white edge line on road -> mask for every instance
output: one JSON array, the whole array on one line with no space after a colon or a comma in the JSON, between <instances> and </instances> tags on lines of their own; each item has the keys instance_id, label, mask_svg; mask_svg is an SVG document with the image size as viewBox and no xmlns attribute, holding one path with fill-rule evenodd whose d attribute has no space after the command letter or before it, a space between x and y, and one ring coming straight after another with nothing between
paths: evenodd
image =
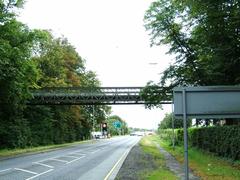
<instances>
[{"instance_id":1,"label":"white edge line on road","mask_svg":"<svg viewBox=\"0 0 240 180\"><path fill-rule=\"evenodd\" d=\"M48 159L50 160L62 162L66 162L64 163L70 162L68 161L59 159L53 158Z\"/></svg>"},{"instance_id":2,"label":"white edge line on road","mask_svg":"<svg viewBox=\"0 0 240 180\"><path fill-rule=\"evenodd\" d=\"M33 174L37 175L38 173L24 169L19 168L15 168L13 169L25 172L32 174Z\"/></svg>"},{"instance_id":3,"label":"white edge line on road","mask_svg":"<svg viewBox=\"0 0 240 180\"><path fill-rule=\"evenodd\" d=\"M0 170L0 173L11 170L13 168L7 168L9 169Z\"/></svg>"},{"instance_id":4,"label":"white edge line on road","mask_svg":"<svg viewBox=\"0 0 240 180\"><path fill-rule=\"evenodd\" d=\"M125 152L115 164L112 169L111 169L107 175L104 179L105 180L107 180L110 176L114 170L120 162L124 157L125 156L128 154L129 150L125 151Z\"/></svg>"},{"instance_id":5,"label":"white edge line on road","mask_svg":"<svg viewBox=\"0 0 240 180\"><path fill-rule=\"evenodd\" d=\"M77 158L79 159L75 159L71 161L66 163L67 164L73 163L74 162L80 159L85 157L86 156L82 156L82 157Z\"/></svg>"},{"instance_id":6,"label":"white edge line on road","mask_svg":"<svg viewBox=\"0 0 240 180\"><path fill-rule=\"evenodd\" d=\"M53 166L49 165L39 162L34 162L32 163L40 165L50 168L55 168Z\"/></svg>"},{"instance_id":7,"label":"white edge line on road","mask_svg":"<svg viewBox=\"0 0 240 180\"><path fill-rule=\"evenodd\" d=\"M52 171L54 170L52 169L49 170L44 172L31 177L27 179L24 180L30 180L42 175Z\"/></svg>"},{"instance_id":8,"label":"white edge line on road","mask_svg":"<svg viewBox=\"0 0 240 180\"><path fill-rule=\"evenodd\" d=\"M130 148L126 151L125 152L115 164L111 170L109 172L104 179L104 180L108 180L108 179L111 175L115 169L118 165L123 159L130 151L138 142L134 143L131 147L132 148Z\"/></svg>"}]
</instances>

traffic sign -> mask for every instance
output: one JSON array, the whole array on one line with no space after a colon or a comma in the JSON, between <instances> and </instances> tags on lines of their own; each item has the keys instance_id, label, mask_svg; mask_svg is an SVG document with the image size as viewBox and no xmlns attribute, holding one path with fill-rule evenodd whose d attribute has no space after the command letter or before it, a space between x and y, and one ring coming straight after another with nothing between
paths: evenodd
<instances>
[{"instance_id":1,"label":"traffic sign","mask_svg":"<svg viewBox=\"0 0 240 180\"><path fill-rule=\"evenodd\" d=\"M113 124L115 128L121 128L121 122L119 121L115 121Z\"/></svg>"}]
</instances>

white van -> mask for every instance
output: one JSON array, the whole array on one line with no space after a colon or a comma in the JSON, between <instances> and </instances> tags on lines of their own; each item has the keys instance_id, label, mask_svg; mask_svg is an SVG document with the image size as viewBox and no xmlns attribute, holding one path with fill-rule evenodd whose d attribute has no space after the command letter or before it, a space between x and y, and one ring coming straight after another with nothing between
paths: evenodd
<instances>
[{"instance_id":1,"label":"white van","mask_svg":"<svg viewBox=\"0 0 240 180\"><path fill-rule=\"evenodd\" d=\"M99 132L91 132L92 138L95 139L102 139L103 137L103 136L102 132L98 131Z\"/></svg>"}]
</instances>

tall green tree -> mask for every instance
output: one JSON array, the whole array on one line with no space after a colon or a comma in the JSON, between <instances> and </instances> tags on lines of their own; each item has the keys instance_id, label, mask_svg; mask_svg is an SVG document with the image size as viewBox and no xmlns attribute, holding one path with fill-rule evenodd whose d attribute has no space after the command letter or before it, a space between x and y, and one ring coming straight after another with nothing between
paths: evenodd
<instances>
[{"instance_id":1,"label":"tall green tree","mask_svg":"<svg viewBox=\"0 0 240 180\"><path fill-rule=\"evenodd\" d=\"M123 135L128 134L129 130L128 129L127 123L120 117L116 115L111 115L113 116L109 116L107 119L108 126L108 130L111 135L119 135L119 134ZM119 121L121 124L119 128L115 127L114 124L115 122Z\"/></svg>"},{"instance_id":2,"label":"tall green tree","mask_svg":"<svg viewBox=\"0 0 240 180\"><path fill-rule=\"evenodd\" d=\"M39 37L44 37L38 40L37 49L36 54L33 60L37 65L37 67L40 73L40 77L37 83L38 87L44 88L45 87L84 87L92 89L96 88L101 84L95 73L91 71L87 71L85 67L85 60L81 58L75 49L68 41L66 38L54 38L50 32L46 31L38 31ZM70 142L76 140L82 139L86 139L90 134L93 125L92 120L92 115L98 124L105 120L106 114L109 108L105 106L94 106L94 114L91 106L87 106L83 107L77 106L54 106L50 108L46 107L42 109L45 110L48 108L50 117L46 117L50 121L41 121L43 127L46 122L49 126L52 132L54 132L54 136L52 136L52 143L57 143ZM35 128L33 123L32 129L36 129L37 125Z\"/></svg>"},{"instance_id":3,"label":"tall green tree","mask_svg":"<svg viewBox=\"0 0 240 180\"><path fill-rule=\"evenodd\" d=\"M174 128L178 129L179 128L183 128L183 120L181 119L176 119L174 118L173 120L173 114L171 113L166 113L164 118L163 119L159 124L158 130L159 129L171 129L173 126L174 125ZM191 121L191 120L186 121L188 122L188 127L190 127L192 122ZM173 122L174 124L172 124Z\"/></svg>"},{"instance_id":4,"label":"tall green tree","mask_svg":"<svg viewBox=\"0 0 240 180\"><path fill-rule=\"evenodd\" d=\"M171 46L170 47L169 53L176 55L175 62L168 69L164 71L160 84L163 85L168 85L170 81L172 85L232 85L239 84L240 73L238 70L240 66L240 58L239 54L240 38L239 30L240 24L240 12L239 1L235 0L206 1L204 0L197 1L193 0L180 1L170 0L158 0L151 5L145 16L145 23L146 29L150 31L152 45L159 45L163 44Z\"/></svg>"},{"instance_id":5,"label":"tall green tree","mask_svg":"<svg viewBox=\"0 0 240 180\"><path fill-rule=\"evenodd\" d=\"M210 0L186 0L182 1L170 0L157 0L151 4L144 17L146 30L150 33L152 45L166 45L170 48L168 52L170 54L175 55L175 62L170 65L162 74L160 81L156 84L152 83L148 84L145 91L145 94L150 92L146 90L153 88L155 86L165 87L167 86L172 88L179 85L184 86L191 86L200 85L204 86L209 85L240 85L240 28L240 4L239 0L220 0L216 1ZM156 102L166 98L164 91L157 96L150 95Z\"/></svg>"},{"instance_id":6,"label":"tall green tree","mask_svg":"<svg viewBox=\"0 0 240 180\"><path fill-rule=\"evenodd\" d=\"M48 144L69 142L89 138L92 125L90 118L91 113L87 107L73 106L27 106L26 103L31 97L30 89L35 89L47 87L57 87L62 86L66 87L81 86L85 86L93 88L100 86L100 82L94 72L85 70L85 62L66 38L55 38L50 32L42 30L30 30L27 26L16 20L16 15L15 11L23 5L23 0L0 0L0 94L0 137L0 148L11 148L43 145ZM98 123L104 121L110 109L106 106L97 106L95 110L95 115Z\"/></svg>"},{"instance_id":7,"label":"tall green tree","mask_svg":"<svg viewBox=\"0 0 240 180\"><path fill-rule=\"evenodd\" d=\"M24 102L30 97L29 88L34 86L38 76L38 72L34 63L30 60L33 50L33 45L36 39L35 32L30 30L27 26L16 20L15 10L21 6L23 2L20 0L1 0L0 3L0 75L0 102L1 106L0 111L0 121L1 125L0 130L0 136L5 138L0 138L0 147L23 147L27 145L28 139L31 136L27 120L23 118L23 111L25 107Z\"/></svg>"}]
</instances>

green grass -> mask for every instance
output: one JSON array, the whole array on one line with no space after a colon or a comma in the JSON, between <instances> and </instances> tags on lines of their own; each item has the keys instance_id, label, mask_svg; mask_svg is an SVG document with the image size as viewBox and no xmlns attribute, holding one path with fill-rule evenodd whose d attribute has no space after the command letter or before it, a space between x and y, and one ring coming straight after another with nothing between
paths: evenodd
<instances>
[{"instance_id":1,"label":"green grass","mask_svg":"<svg viewBox=\"0 0 240 180\"><path fill-rule=\"evenodd\" d=\"M77 141L77 142L61 144L54 145L50 145L34 147L25 148L21 149L22 148L12 149L4 149L0 150L0 158L15 156L22 154L29 153L47 152L47 151L59 149L60 148L73 146L79 144L85 143L90 141Z\"/></svg>"},{"instance_id":2,"label":"green grass","mask_svg":"<svg viewBox=\"0 0 240 180\"><path fill-rule=\"evenodd\" d=\"M195 148L190 148L188 149L189 159L189 165L196 175L201 177L201 179L206 180L217 180L221 179L228 180L240 180L240 166L239 164L235 164L235 165L226 160L220 158L208 153L202 151ZM164 141L159 139L156 135L155 137L155 141L159 143L162 147L173 155L179 162L183 163L184 159L183 154L184 156L184 151L182 146L176 146L175 151L170 145L169 147L169 142Z\"/></svg>"},{"instance_id":3,"label":"green grass","mask_svg":"<svg viewBox=\"0 0 240 180\"><path fill-rule=\"evenodd\" d=\"M145 153L151 154L153 156L154 162L157 166L158 167L157 169L152 171L142 172L140 175L140 179L153 180L166 179L170 180L174 180L178 179L173 172L170 171L166 166L165 159L163 155L161 154L159 150L154 143L154 137L152 136L144 136L140 142L140 145Z\"/></svg>"}]
</instances>

